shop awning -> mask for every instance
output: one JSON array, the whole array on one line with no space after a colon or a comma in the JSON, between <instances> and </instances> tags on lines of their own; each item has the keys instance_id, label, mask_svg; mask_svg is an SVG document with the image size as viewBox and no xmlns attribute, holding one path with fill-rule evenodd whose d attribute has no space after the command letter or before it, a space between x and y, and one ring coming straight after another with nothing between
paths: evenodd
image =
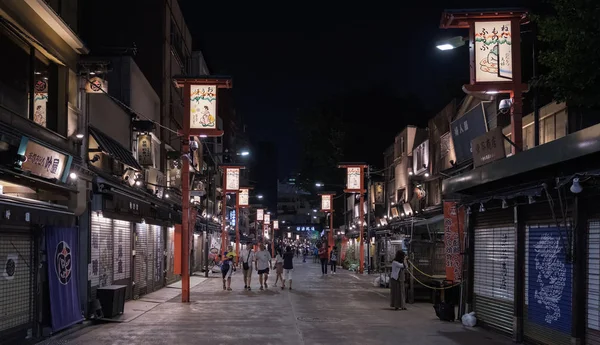
<instances>
[{"instance_id":1,"label":"shop awning","mask_svg":"<svg viewBox=\"0 0 600 345\"><path fill-rule=\"evenodd\" d=\"M442 184L442 195L447 196L454 194L469 194L467 190L479 186L540 169L555 166L561 163L584 158L586 156L600 152L600 124L584 129L553 141L486 165L444 180Z\"/></svg>"},{"instance_id":2,"label":"shop awning","mask_svg":"<svg viewBox=\"0 0 600 345\"><path fill-rule=\"evenodd\" d=\"M418 221L413 224L416 226L422 226L436 223L444 220L444 215L442 214L440 214L427 219Z\"/></svg>"},{"instance_id":3,"label":"shop awning","mask_svg":"<svg viewBox=\"0 0 600 345\"><path fill-rule=\"evenodd\" d=\"M90 133L94 138L97 142L101 150L107 153L115 159L137 170L142 171L142 168L133 156L132 152L124 147L118 142L109 136L97 129L92 126L89 126Z\"/></svg>"}]
</instances>

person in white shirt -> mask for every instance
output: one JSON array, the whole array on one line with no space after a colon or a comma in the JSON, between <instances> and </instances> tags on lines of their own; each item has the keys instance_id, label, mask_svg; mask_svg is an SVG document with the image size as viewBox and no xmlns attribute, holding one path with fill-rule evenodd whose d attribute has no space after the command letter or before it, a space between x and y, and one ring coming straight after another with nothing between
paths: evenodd
<instances>
[{"instance_id":1,"label":"person in white shirt","mask_svg":"<svg viewBox=\"0 0 600 345\"><path fill-rule=\"evenodd\" d=\"M263 290L265 288L269 288L267 283L269 271L272 268L271 257L270 253L266 249L265 244L260 244L260 251L256 255L256 269L259 275L259 281L261 286L259 290Z\"/></svg>"},{"instance_id":2,"label":"person in white shirt","mask_svg":"<svg viewBox=\"0 0 600 345\"><path fill-rule=\"evenodd\" d=\"M252 248L253 246L252 241L246 244L246 249L242 250L240 257L242 261L243 274L245 287L244 286L245 290L251 291L251 280L253 269L253 264L255 260L255 254Z\"/></svg>"},{"instance_id":3,"label":"person in white shirt","mask_svg":"<svg viewBox=\"0 0 600 345\"><path fill-rule=\"evenodd\" d=\"M404 271L406 267L405 254L402 250L398 250L395 257L392 263L392 270L390 280L390 289L391 287L390 295L391 299L390 303L390 307L396 310L400 309L402 310L406 310L405 299L405 271Z\"/></svg>"}]
</instances>

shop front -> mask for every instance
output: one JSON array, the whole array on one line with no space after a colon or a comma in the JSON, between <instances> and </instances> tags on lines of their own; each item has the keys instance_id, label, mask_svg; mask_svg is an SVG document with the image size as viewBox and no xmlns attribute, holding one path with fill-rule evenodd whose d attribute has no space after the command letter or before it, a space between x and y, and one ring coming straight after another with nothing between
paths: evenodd
<instances>
[{"instance_id":1,"label":"shop front","mask_svg":"<svg viewBox=\"0 0 600 345\"><path fill-rule=\"evenodd\" d=\"M22 342L28 337L39 337L45 329L56 332L82 320L78 280L80 260L79 232L76 219L78 193L85 193L85 183L81 184L76 179L79 166L75 167L72 155L35 139L18 135L13 132L1 132L1 143L4 149L0 154L0 261L2 265L0 280L0 340ZM72 308L63 308L67 302ZM78 190L78 186L83 186L83 190Z\"/></svg>"},{"instance_id":2,"label":"shop front","mask_svg":"<svg viewBox=\"0 0 600 345\"><path fill-rule=\"evenodd\" d=\"M598 221L600 215L597 209L599 167L596 162L600 156L600 124L509 157L485 165L443 181L443 190L445 198L455 198L468 210L466 218L467 246L465 254L463 296L466 312L475 311L480 325L496 329L510 335L516 340L539 344L596 343L598 338L599 283L600 271L598 267Z\"/></svg>"}]
</instances>

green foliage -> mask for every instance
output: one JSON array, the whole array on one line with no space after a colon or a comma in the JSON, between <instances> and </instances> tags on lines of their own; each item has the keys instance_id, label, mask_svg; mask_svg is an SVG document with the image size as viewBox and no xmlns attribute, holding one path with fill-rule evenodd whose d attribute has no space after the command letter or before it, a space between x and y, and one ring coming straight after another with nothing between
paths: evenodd
<instances>
[{"instance_id":1,"label":"green foliage","mask_svg":"<svg viewBox=\"0 0 600 345\"><path fill-rule=\"evenodd\" d=\"M537 23L539 31L539 38L543 43L539 58L540 64L549 70L536 80L542 86L551 90L556 101L566 101L573 106L592 107L600 105L600 45L600 6L597 0L549 0L553 9L552 14L537 16L533 18Z\"/></svg>"},{"instance_id":2,"label":"green foliage","mask_svg":"<svg viewBox=\"0 0 600 345\"><path fill-rule=\"evenodd\" d=\"M355 258L355 246L348 246L345 256L343 263L342 261L342 266L344 269L348 269L352 266L354 265L358 265L358 261Z\"/></svg>"}]
</instances>

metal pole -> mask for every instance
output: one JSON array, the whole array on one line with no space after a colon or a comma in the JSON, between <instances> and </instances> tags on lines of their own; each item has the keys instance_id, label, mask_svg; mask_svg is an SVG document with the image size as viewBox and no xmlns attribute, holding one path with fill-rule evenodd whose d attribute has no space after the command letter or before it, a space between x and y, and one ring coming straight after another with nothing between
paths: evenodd
<instances>
[{"instance_id":1,"label":"metal pole","mask_svg":"<svg viewBox=\"0 0 600 345\"><path fill-rule=\"evenodd\" d=\"M533 97L534 119L534 146L536 147L540 145L540 122L539 124L540 118L538 99L539 95L538 88L534 83L533 90ZM537 71L536 52L536 47L535 43L536 39L536 24L532 22L532 60L533 64L532 69L532 77L536 78Z\"/></svg>"},{"instance_id":2,"label":"metal pole","mask_svg":"<svg viewBox=\"0 0 600 345\"><path fill-rule=\"evenodd\" d=\"M328 255L328 257L330 257L332 249L333 249L334 242L333 237L333 206L331 206L332 208L331 212L329 214L330 220L328 240L329 244Z\"/></svg>"},{"instance_id":3,"label":"metal pole","mask_svg":"<svg viewBox=\"0 0 600 345\"><path fill-rule=\"evenodd\" d=\"M210 169L209 167L208 172L207 179L207 185L206 189L207 193L206 202L206 207L205 212L206 210L205 223L205 232L204 253L205 273L205 277L208 278L209 274L209 265L208 261L209 253L209 228L208 230L209 224L209 210L210 188L211 178Z\"/></svg>"},{"instance_id":4,"label":"metal pole","mask_svg":"<svg viewBox=\"0 0 600 345\"><path fill-rule=\"evenodd\" d=\"M370 166L367 166L367 206L367 238L368 242L367 251L367 273L370 274L371 258L370 247L371 249L371 244L370 227L371 223L370 219L371 211L371 183L370 170Z\"/></svg>"},{"instance_id":5,"label":"metal pole","mask_svg":"<svg viewBox=\"0 0 600 345\"><path fill-rule=\"evenodd\" d=\"M360 192L359 215L359 237L360 243L359 248L360 252L359 261L360 266L359 267L359 273L364 273L364 258L365 260L364 253L364 195L362 189Z\"/></svg>"}]
</instances>

